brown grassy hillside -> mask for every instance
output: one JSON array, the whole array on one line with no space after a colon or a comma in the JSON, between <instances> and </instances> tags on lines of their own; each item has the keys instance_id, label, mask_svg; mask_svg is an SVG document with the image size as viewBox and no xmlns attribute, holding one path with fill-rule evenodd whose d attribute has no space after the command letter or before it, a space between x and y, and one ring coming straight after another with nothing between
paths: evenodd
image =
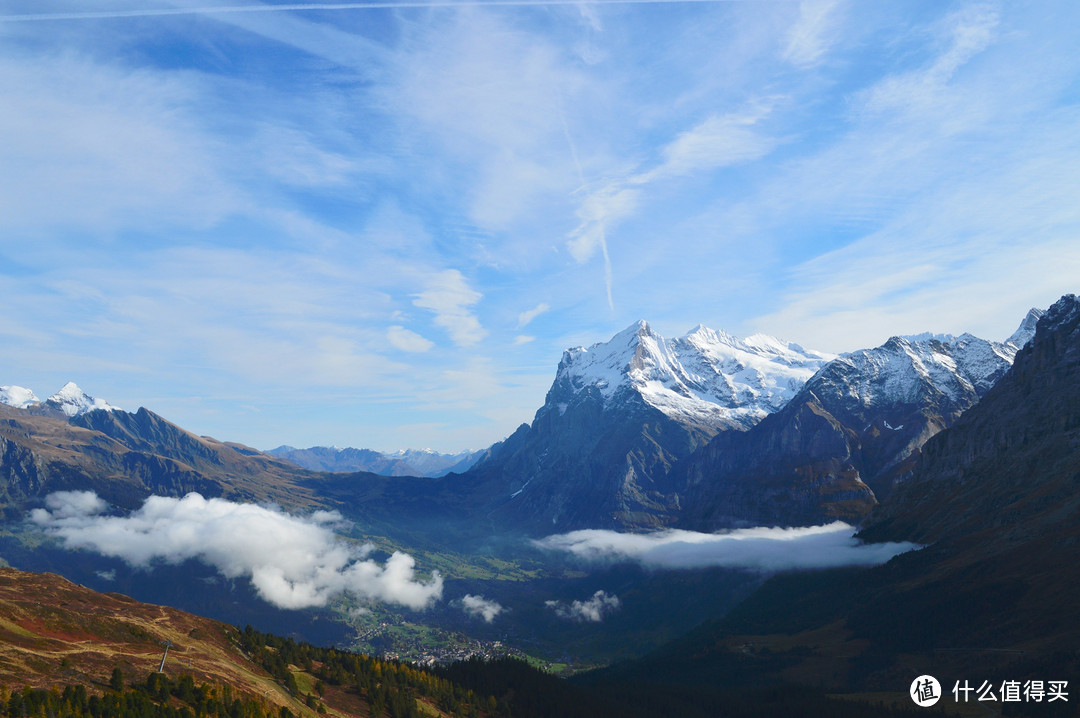
<instances>
[{"instance_id":1,"label":"brown grassy hillside","mask_svg":"<svg viewBox=\"0 0 1080 718\"><path fill-rule=\"evenodd\" d=\"M105 687L113 668L119 666L129 682L143 680L160 665L165 640L172 642L165 668L167 675L190 674L195 681L230 685L235 692L258 697L298 712L301 705L242 653L236 643L237 631L228 625L166 607L140 603L120 594L100 594L53 574L35 574L0 567L0 683L10 686L47 687L74 684Z\"/></svg>"}]
</instances>

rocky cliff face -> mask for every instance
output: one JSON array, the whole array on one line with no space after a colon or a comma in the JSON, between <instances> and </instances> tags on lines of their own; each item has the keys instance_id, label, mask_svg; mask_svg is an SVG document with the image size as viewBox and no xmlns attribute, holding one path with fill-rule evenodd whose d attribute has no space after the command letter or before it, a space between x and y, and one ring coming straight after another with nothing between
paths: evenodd
<instances>
[{"instance_id":1,"label":"rocky cliff face","mask_svg":"<svg viewBox=\"0 0 1080 718\"><path fill-rule=\"evenodd\" d=\"M21 409L0 405L0 501L13 519L48 493L61 490L92 490L116 506L134 508L149 494L181 496L194 490L208 497L223 496L239 500L276 501L285 505L312 500L312 490L299 485L313 476L301 469L290 467L251 449L193 435L143 408L134 414L113 409L87 412L70 418L59 412L33 407Z\"/></svg>"},{"instance_id":2,"label":"rocky cliff face","mask_svg":"<svg viewBox=\"0 0 1080 718\"><path fill-rule=\"evenodd\" d=\"M1015 541L1065 531L1075 540L1080 531L1080 380L1080 300L1069 294L1054 304L1039 321L1033 340L1018 353L1011 371L998 381L977 406L964 414L952 428L927 442L910 480L900 485L893 496L869 517L865 535L872 540L898 536L925 543L983 532L999 541L1011 536Z\"/></svg>"},{"instance_id":3,"label":"rocky cliff face","mask_svg":"<svg viewBox=\"0 0 1080 718\"><path fill-rule=\"evenodd\" d=\"M1019 681L1080 671L1080 622L1076 586L1080 584L1080 300L1070 294L1054 304L1038 322L1033 340L1017 353L1012 367L961 418L926 442L910 476L866 518L860 538L872 541L911 541L927 545L871 569L793 573L775 576L721 620L705 624L674 645L630 667L634 679L663 682L666 676L716 685L740 685L747 681L815 681L840 692L896 691L918 673L940 676L984 675ZM812 441L798 445L799 434L780 432L778 413L744 434L765 449L812 453ZM814 401L794 401L779 413L790 414L789 427L816 410ZM841 457L846 447L832 445L832 452ZM1038 715L1038 709L1029 707L1024 714ZM842 429L825 433L840 438ZM826 429L829 422L810 423Z\"/></svg>"},{"instance_id":4,"label":"rocky cliff face","mask_svg":"<svg viewBox=\"0 0 1080 718\"><path fill-rule=\"evenodd\" d=\"M712 432L729 428L746 429L786 404L810 377L833 356L760 334L742 339L700 325L683 337L668 341L641 320L606 342L565 351L552 387L540 412L566 411L587 391L608 411L617 411L626 406L644 403L676 421Z\"/></svg>"},{"instance_id":5,"label":"rocky cliff face","mask_svg":"<svg viewBox=\"0 0 1080 718\"><path fill-rule=\"evenodd\" d=\"M488 489L491 519L504 526L545 532L589 528L645 529L671 524L683 509L678 492L668 478L674 465L719 432L745 429L788 401L828 356L760 335L742 340L702 327L677 340L668 341L641 321L606 342L565 352L544 405L537 412L532 425L521 429L466 474L467 483Z\"/></svg>"},{"instance_id":6,"label":"rocky cliff face","mask_svg":"<svg viewBox=\"0 0 1080 718\"><path fill-rule=\"evenodd\" d=\"M1034 309L1010 340L998 344L972 336L926 335L893 338L880 347L840 356L821 369L786 406L747 432L721 434L681 464L672 480L681 487L686 507L680 524L700 530L713 530L749 524L798 525L841 519L857 523L909 475L925 441L953 423L1008 370L1020 343L1028 340L1032 319L1042 313Z\"/></svg>"}]
</instances>

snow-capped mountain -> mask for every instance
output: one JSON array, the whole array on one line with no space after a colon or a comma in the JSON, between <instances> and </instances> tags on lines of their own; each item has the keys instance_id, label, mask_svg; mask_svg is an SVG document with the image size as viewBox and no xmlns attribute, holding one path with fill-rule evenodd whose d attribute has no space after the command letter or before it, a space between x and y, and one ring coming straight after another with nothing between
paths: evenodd
<instances>
[{"instance_id":1,"label":"snow-capped mountain","mask_svg":"<svg viewBox=\"0 0 1080 718\"><path fill-rule=\"evenodd\" d=\"M685 493L690 509L683 518L684 525L708 531L729 527L745 522L795 525L837 518L856 521L906 479L927 440L956 421L1008 371L1020 347L1030 339L1041 311L1032 310L1009 340L995 343L969 335L923 334L892 338L879 347L843 354L819 370L785 407L744 433L725 432L679 467L677 481L686 481Z\"/></svg>"},{"instance_id":2,"label":"snow-capped mountain","mask_svg":"<svg viewBox=\"0 0 1080 718\"><path fill-rule=\"evenodd\" d=\"M929 385L940 391L949 402L964 404L972 391L978 396L983 395L1010 367L1018 350L1033 337L1036 322L1045 312L1032 308L1012 337L1003 342L988 341L966 333L959 336L926 333L892 338L880 347L848 353L837 358L837 366L846 365L845 375L849 384L849 391L855 393L863 405L883 402L910 403Z\"/></svg>"},{"instance_id":3,"label":"snow-capped mountain","mask_svg":"<svg viewBox=\"0 0 1080 718\"><path fill-rule=\"evenodd\" d=\"M567 398L594 388L602 399L605 410L616 407L632 393L676 421L691 421L702 426L747 428L787 403L816 371L834 357L761 334L742 339L700 325L683 337L668 341L640 320L606 342L565 351L547 404L555 394ZM564 412L570 402L556 400L554 407Z\"/></svg>"},{"instance_id":4,"label":"snow-capped mountain","mask_svg":"<svg viewBox=\"0 0 1080 718\"><path fill-rule=\"evenodd\" d=\"M73 382L68 382L56 393L45 400L44 405L58 409L68 416L73 417L97 410L113 411L118 409L104 400L92 397L85 392Z\"/></svg>"},{"instance_id":5,"label":"snow-capped mountain","mask_svg":"<svg viewBox=\"0 0 1080 718\"><path fill-rule=\"evenodd\" d=\"M73 382L68 382L57 392L44 401L39 400L32 390L16 386L0 386L0 403L20 409L36 409L57 410L69 417L75 417L97 410L113 411L118 409L107 402L90 396Z\"/></svg>"},{"instance_id":6,"label":"snow-capped mountain","mask_svg":"<svg viewBox=\"0 0 1080 718\"><path fill-rule=\"evenodd\" d=\"M552 385L531 426L525 426L492 450L467 475L488 490L495 504L488 517L509 527L566 530L577 528L645 528L669 524L681 510L681 496L667 478L672 467L719 432L742 432L787 403L814 372L833 357L762 335L741 339L700 326L682 338L668 341L641 320L603 343L569 349L564 353Z\"/></svg>"},{"instance_id":7,"label":"snow-capped mountain","mask_svg":"<svg viewBox=\"0 0 1080 718\"><path fill-rule=\"evenodd\" d=\"M452 454L445 454L429 449L406 449L386 454L386 456L403 462L417 471L411 475L433 477L443 476L451 472L458 473L464 472L474 464L482 455L483 451L465 451Z\"/></svg>"},{"instance_id":8,"label":"snow-capped mountain","mask_svg":"<svg viewBox=\"0 0 1080 718\"><path fill-rule=\"evenodd\" d=\"M331 447L312 447L304 449L284 445L264 452L278 458L286 460L301 467L316 471L339 472L353 472L364 471L389 476L407 476L440 477L452 472L462 473L474 464L484 452L462 452L455 454L443 454L430 449L410 449L387 453L366 449Z\"/></svg>"},{"instance_id":9,"label":"snow-capped mountain","mask_svg":"<svg viewBox=\"0 0 1080 718\"><path fill-rule=\"evenodd\" d=\"M12 385L7 386L0 386L0 403L17 408L23 409L40 401L31 389Z\"/></svg>"},{"instance_id":10,"label":"snow-capped mountain","mask_svg":"<svg viewBox=\"0 0 1080 718\"><path fill-rule=\"evenodd\" d=\"M1010 338L1011 345L1031 343L1015 357L1015 364L984 398L949 429L927 443L910 480L899 485L890 501L876 509L870 520L873 540L911 540L927 543L971 533L981 546L988 536L1012 548L1019 542L1040 536L1039 556L1044 552L1043 546L1077 546L1078 525L1075 520L1077 478L1080 474L1080 452L1076 450L1080 426L1080 298L1066 294L1045 312L1037 312L1038 333L1034 332L1033 312L1024 322L1024 336Z\"/></svg>"},{"instance_id":11,"label":"snow-capped mountain","mask_svg":"<svg viewBox=\"0 0 1080 718\"><path fill-rule=\"evenodd\" d=\"M959 418L1007 371L1019 347L1028 341L1040 313L1034 309L1007 342L992 342L970 335L926 334L893 338L881 346L836 357L759 334L743 339L699 326L683 337L667 341L645 322L637 322L605 342L564 351L553 384L533 421L490 451L467 475L491 494L490 520L535 531L586 528L644 529L679 523L690 528L713 529L749 523L794 525L840 518L856 522L908 474L923 442Z\"/></svg>"}]
</instances>

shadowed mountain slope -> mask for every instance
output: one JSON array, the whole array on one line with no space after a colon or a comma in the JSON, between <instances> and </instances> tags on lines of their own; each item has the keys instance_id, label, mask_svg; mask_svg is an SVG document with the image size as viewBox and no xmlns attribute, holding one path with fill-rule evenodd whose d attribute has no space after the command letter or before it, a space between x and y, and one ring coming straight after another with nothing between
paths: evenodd
<instances>
[{"instance_id":1,"label":"shadowed mountain slope","mask_svg":"<svg viewBox=\"0 0 1080 718\"><path fill-rule=\"evenodd\" d=\"M541 533L584 528L650 529L673 523L683 509L677 486L668 478L674 465L719 432L742 431L787 402L800 386L831 357L762 335L740 339L699 326L683 338L667 341L644 322L638 322L606 342L565 351L554 381L531 426L524 426L463 475L462 487L486 498L488 518L498 527Z\"/></svg>"},{"instance_id":2,"label":"shadowed mountain slope","mask_svg":"<svg viewBox=\"0 0 1080 718\"><path fill-rule=\"evenodd\" d=\"M868 540L909 540L931 544L875 568L789 574L773 578L723 620L709 624L644 661L614 669L611 680L696 680L765 682L791 680L843 690L905 691L913 677L928 672L951 686L954 680L1076 680L1080 675L1080 542L1080 301L1070 294L1056 303L1039 322L1033 341L1018 353L1014 366L956 423L927 442L911 476L869 518L860 536Z\"/></svg>"},{"instance_id":3,"label":"shadowed mountain slope","mask_svg":"<svg viewBox=\"0 0 1080 718\"><path fill-rule=\"evenodd\" d=\"M989 342L969 335L894 337L880 347L840 356L819 370L788 404L746 432L722 432L684 461L673 471L673 481L683 486L685 509L680 526L709 531L746 525L809 525L840 519L857 523L890 494L894 486L909 476L924 443L971 408L1009 368L1020 344L1031 338L1032 320L1042 313L1034 309L1006 343Z\"/></svg>"}]
</instances>

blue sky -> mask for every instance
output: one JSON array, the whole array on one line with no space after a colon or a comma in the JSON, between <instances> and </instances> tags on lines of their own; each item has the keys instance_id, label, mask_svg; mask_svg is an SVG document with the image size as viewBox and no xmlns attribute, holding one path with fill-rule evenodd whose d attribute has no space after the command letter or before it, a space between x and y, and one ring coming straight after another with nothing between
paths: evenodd
<instances>
[{"instance_id":1,"label":"blue sky","mask_svg":"<svg viewBox=\"0 0 1080 718\"><path fill-rule=\"evenodd\" d=\"M740 335L763 332L831 353L875 346L894 334L933 331L1006 338L1028 310L1080 289L1080 9L1076 2L774 2L420 3L301 11L241 0L150 2L5 2L0 23L0 384L28 386L44 398L69 380L127 410L145 406L195 432L254 445L479 448L503 438L541 406L563 348L602 341L641 317L669 338L701 324Z\"/></svg>"}]
</instances>

